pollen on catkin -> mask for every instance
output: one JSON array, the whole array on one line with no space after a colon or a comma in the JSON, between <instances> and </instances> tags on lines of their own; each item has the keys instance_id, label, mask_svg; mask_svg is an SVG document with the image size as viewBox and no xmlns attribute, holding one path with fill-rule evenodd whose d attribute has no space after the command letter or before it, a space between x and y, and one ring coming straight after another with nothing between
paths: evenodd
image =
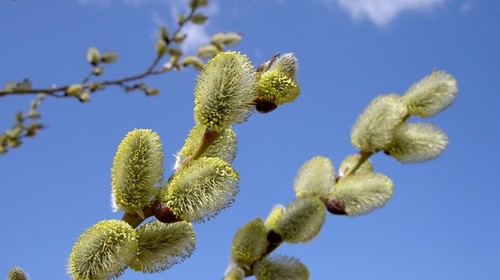
<instances>
[{"instance_id":1,"label":"pollen on catkin","mask_svg":"<svg viewBox=\"0 0 500 280\"><path fill-rule=\"evenodd\" d=\"M291 257L281 255L277 255L266 258L256 264L254 269L255 271L255 276L257 280L305 280L309 279L309 272L306 266L299 261L298 259Z\"/></svg>"},{"instance_id":2,"label":"pollen on catkin","mask_svg":"<svg viewBox=\"0 0 500 280\"><path fill-rule=\"evenodd\" d=\"M396 129L393 142L387 150L387 153L402 163L416 163L431 160L439 156L446 147L448 143L448 139L446 133L434 125L421 123L416 123L412 124L404 124Z\"/></svg>"},{"instance_id":3,"label":"pollen on catkin","mask_svg":"<svg viewBox=\"0 0 500 280\"><path fill-rule=\"evenodd\" d=\"M236 134L232 128L228 127L222 132L220 134L217 138L205 151L200 157L217 157L227 162L231 163L236 156L237 148L237 143ZM181 149L177 155L177 161L176 166L180 166L180 162L190 156L195 152L199 145L201 141L206 130L205 126L201 124L196 124L191 130L186 140L184 145Z\"/></svg>"},{"instance_id":4,"label":"pollen on catkin","mask_svg":"<svg viewBox=\"0 0 500 280\"><path fill-rule=\"evenodd\" d=\"M393 191L393 183L387 176L377 173L373 174L367 173L362 174L346 176L333 186L330 192L330 197L343 204L346 215L353 216L366 214L377 208L384 206L387 201L392 197Z\"/></svg>"},{"instance_id":5,"label":"pollen on catkin","mask_svg":"<svg viewBox=\"0 0 500 280\"><path fill-rule=\"evenodd\" d=\"M236 52L227 51L219 53L205 65L197 79L195 90L195 116L198 122L215 131L220 132L234 123L240 123L246 120L254 107L254 80L253 67L247 56Z\"/></svg>"},{"instance_id":6,"label":"pollen on catkin","mask_svg":"<svg viewBox=\"0 0 500 280\"><path fill-rule=\"evenodd\" d=\"M172 211L176 215L187 221L198 222L202 222L213 217L232 203L238 191L237 187L239 176L237 172L232 168L230 164L218 158L207 157L203 157L193 161L187 166L181 169L173 178L162 190L160 196L162 200Z\"/></svg>"},{"instance_id":7,"label":"pollen on catkin","mask_svg":"<svg viewBox=\"0 0 500 280\"><path fill-rule=\"evenodd\" d=\"M443 71L435 70L433 73L425 77L420 81L412 86L401 98L403 105L407 107L409 113L413 115L417 115L423 118L430 117L440 112L450 106L455 99L458 91L457 82L455 78L449 74L448 74Z\"/></svg>"},{"instance_id":8,"label":"pollen on catkin","mask_svg":"<svg viewBox=\"0 0 500 280\"><path fill-rule=\"evenodd\" d=\"M138 237L136 232L130 225L123 221L115 220L103 220L86 230L78 239L73 248L69 258L69 271L75 280L99 280L110 279L118 277L136 257L138 249Z\"/></svg>"},{"instance_id":9,"label":"pollen on catkin","mask_svg":"<svg viewBox=\"0 0 500 280\"><path fill-rule=\"evenodd\" d=\"M333 165L330 159L321 156L317 156L312 158L302 165L298 171L294 181L294 190L297 196L300 197L307 195L311 195L316 196L322 199L326 198L331 187L335 179L335 173Z\"/></svg>"},{"instance_id":10,"label":"pollen on catkin","mask_svg":"<svg viewBox=\"0 0 500 280\"><path fill-rule=\"evenodd\" d=\"M369 152L376 152L385 149L392 141L395 128L402 122L406 113L406 109L402 104L399 97L395 94L390 94L386 95L381 95L373 99L356 121L351 131L351 143L362 151Z\"/></svg>"},{"instance_id":11,"label":"pollen on catkin","mask_svg":"<svg viewBox=\"0 0 500 280\"><path fill-rule=\"evenodd\" d=\"M276 224L279 220L285 209L286 208L282 205L278 204L273 207L268 215L268 216L265 221L264 224L267 230L270 230L274 228Z\"/></svg>"},{"instance_id":12,"label":"pollen on catkin","mask_svg":"<svg viewBox=\"0 0 500 280\"><path fill-rule=\"evenodd\" d=\"M9 274L7 280L29 280L29 276L25 273L23 269L19 267L13 267L9 272Z\"/></svg>"},{"instance_id":13,"label":"pollen on catkin","mask_svg":"<svg viewBox=\"0 0 500 280\"><path fill-rule=\"evenodd\" d=\"M118 147L113 163L111 172L112 182L112 196L117 207L125 212L142 214L142 209L151 202L151 198L156 192L155 187L159 186L163 179L163 153L160 139L156 132L148 129L135 129L126 135Z\"/></svg>"},{"instance_id":14,"label":"pollen on catkin","mask_svg":"<svg viewBox=\"0 0 500 280\"><path fill-rule=\"evenodd\" d=\"M142 225L137 229L138 239L138 244L139 248L137 258L137 264L131 268L148 273L154 273L163 271L180 262L189 257L195 249L195 233L192 224L184 221L173 223L162 223L157 221L153 221Z\"/></svg>"},{"instance_id":15,"label":"pollen on catkin","mask_svg":"<svg viewBox=\"0 0 500 280\"><path fill-rule=\"evenodd\" d=\"M258 84L257 91L257 95L274 104L279 105L290 102L294 101L300 94L300 90L299 86L294 77L288 75L283 71L278 68L265 72L261 75Z\"/></svg>"},{"instance_id":16,"label":"pollen on catkin","mask_svg":"<svg viewBox=\"0 0 500 280\"><path fill-rule=\"evenodd\" d=\"M274 226L274 231L280 235L284 241L291 243L301 243L309 241L317 235L321 229L324 222L326 213L325 206L321 200L317 197L311 196L305 196L303 197L297 198L288 204L283 212Z\"/></svg>"},{"instance_id":17,"label":"pollen on catkin","mask_svg":"<svg viewBox=\"0 0 500 280\"><path fill-rule=\"evenodd\" d=\"M233 239L231 250L231 260L239 266L245 268L250 268L256 261L260 259L267 249L269 243L267 239L266 228L263 221L259 218L256 218L243 226L237 231Z\"/></svg>"}]
</instances>

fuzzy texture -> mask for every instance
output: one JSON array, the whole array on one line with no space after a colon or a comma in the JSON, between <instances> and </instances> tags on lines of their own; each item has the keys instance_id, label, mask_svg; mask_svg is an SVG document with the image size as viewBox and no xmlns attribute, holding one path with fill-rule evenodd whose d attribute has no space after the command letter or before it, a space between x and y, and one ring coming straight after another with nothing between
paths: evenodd
<instances>
[{"instance_id":1,"label":"fuzzy texture","mask_svg":"<svg viewBox=\"0 0 500 280\"><path fill-rule=\"evenodd\" d=\"M112 196L117 207L125 212L142 214L142 209L150 203L152 197L156 192L155 187L159 186L163 179L163 152L159 136L151 130L147 129L135 129L126 135L120 144L114 158L111 174L112 180Z\"/></svg>"},{"instance_id":2,"label":"fuzzy texture","mask_svg":"<svg viewBox=\"0 0 500 280\"><path fill-rule=\"evenodd\" d=\"M330 159L321 156L317 156L312 158L302 165L298 171L294 181L294 189L297 197L302 197L308 195L316 196L322 199L326 198L330 189L334 182L335 178L335 173L333 165Z\"/></svg>"},{"instance_id":3,"label":"fuzzy texture","mask_svg":"<svg viewBox=\"0 0 500 280\"><path fill-rule=\"evenodd\" d=\"M260 78L258 82L258 86L257 95L274 104L279 105L290 102L294 101L298 97L300 93L299 85L294 78L288 75L283 71L278 68L268 71L263 73Z\"/></svg>"},{"instance_id":4,"label":"fuzzy texture","mask_svg":"<svg viewBox=\"0 0 500 280\"><path fill-rule=\"evenodd\" d=\"M278 204L273 207L265 221L264 224L267 230L270 230L274 228L276 224L279 220L285 209L286 208L282 205L280 205Z\"/></svg>"},{"instance_id":5,"label":"fuzzy texture","mask_svg":"<svg viewBox=\"0 0 500 280\"><path fill-rule=\"evenodd\" d=\"M195 89L195 116L198 122L215 131L220 132L234 123L240 123L246 120L254 107L254 81L253 66L247 57L237 52L221 52L207 63L198 77Z\"/></svg>"},{"instance_id":6,"label":"fuzzy texture","mask_svg":"<svg viewBox=\"0 0 500 280\"><path fill-rule=\"evenodd\" d=\"M403 121L406 111L400 100L399 96L392 94L387 95L381 95L372 100L372 101L358 118L351 131L351 140L352 144L361 150L367 152L376 152L385 149L392 141L395 128Z\"/></svg>"},{"instance_id":7,"label":"fuzzy texture","mask_svg":"<svg viewBox=\"0 0 500 280\"><path fill-rule=\"evenodd\" d=\"M69 258L69 271L75 280L96 280L118 278L127 267L129 263L133 261L137 254L138 248L138 239L136 231L130 225L123 221L115 220L103 220L96 224L79 237L73 248Z\"/></svg>"},{"instance_id":8,"label":"fuzzy texture","mask_svg":"<svg viewBox=\"0 0 500 280\"><path fill-rule=\"evenodd\" d=\"M319 198L312 196L307 196L298 198L289 203L280 218L275 225L274 230L282 237L284 241L291 243L301 243L309 241L317 235L321 229L324 222L326 213L325 206Z\"/></svg>"},{"instance_id":9,"label":"fuzzy texture","mask_svg":"<svg viewBox=\"0 0 500 280\"><path fill-rule=\"evenodd\" d=\"M418 115L424 118L433 116L450 106L455 99L458 91L457 82L452 76L442 71L435 70L433 73L425 77L420 81L412 86L402 97L402 103L408 108L408 112L413 115Z\"/></svg>"},{"instance_id":10,"label":"fuzzy texture","mask_svg":"<svg viewBox=\"0 0 500 280\"><path fill-rule=\"evenodd\" d=\"M24 272L22 268L18 267L15 267L10 270L7 280L28 280L29 278L29 276Z\"/></svg>"},{"instance_id":11,"label":"fuzzy texture","mask_svg":"<svg viewBox=\"0 0 500 280\"><path fill-rule=\"evenodd\" d=\"M172 180L162 191L161 197L163 202L171 209L173 213L185 220L196 222L201 222L213 217L232 203L238 191L237 187L239 176L237 172L232 168L230 164L218 158L203 157L193 161L187 166L183 168L174 176Z\"/></svg>"},{"instance_id":12,"label":"fuzzy texture","mask_svg":"<svg viewBox=\"0 0 500 280\"><path fill-rule=\"evenodd\" d=\"M427 161L438 157L447 146L448 142L447 135L442 130L431 124L416 123L414 124L406 124L402 125L396 130L393 142L387 151L389 154L397 160L403 163L414 163Z\"/></svg>"},{"instance_id":13,"label":"fuzzy texture","mask_svg":"<svg viewBox=\"0 0 500 280\"><path fill-rule=\"evenodd\" d=\"M224 278L221 280L243 280L245 277L245 273L243 269L233 264L227 269Z\"/></svg>"},{"instance_id":14,"label":"fuzzy texture","mask_svg":"<svg viewBox=\"0 0 500 280\"><path fill-rule=\"evenodd\" d=\"M195 248L195 233L192 224L184 221L168 224L154 221L142 225L137 229L139 248L139 252L137 256L137 265L132 267L133 269L149 273L154 273L163 271L191 256Z\"/></svg>"},{"instance_id":15,"label":"fuzzy texture","mask_svg":"<svg viewBox=\"0 0 500 280\"><path fill-rule=\"evenodd\" d=\"M393 191L393 182L386 176L382 174L367 174L352 175L341 179L331 190L331 196L342 204L347 215L352 216L367 214L377 208L384 206L387 201L392 197Z\"/></svg>"},{"instance_id":16,"label":"fuzzy texture","mask_svg":"<svg viewBox=\"0 0 500 280\"><path fill-rule=\"evenodd\" d=\"M233 239L231 250L231 258L234 263L243 268L250 268L256 261L260 259L267 249L269 243L267 239L266 228L263 221L259 218L256 218L243 226L237 231Z\"/></svg>"},{"instance_id":17,"label":"fuzzy texture","mask_svg":"<svg viewBox=\"0 0 500 280\"><path fill-rule=\"evenodd\" d=\"M236 133L229 127L222 131L221 133L217 138L205 151L200 157L217 157L227 162L231 163L236 156L237 148L237 144ZM197 124L190 131L184 145L177 155L176 167L180 166L180 163L195 152L204 135L206 129L205 125Z\"/></svg>"},{"instance_id":18,"label":"fuzzy texture","mask_svg":"<svg viewBox=\"0 0 500 280\"><path fill-rule=\"evenodd\" d=\"M292 257L279 255L275 256L272 256L261 261L255 266L255 276L257 280L305 280L309 279L309 272L306 266L296 259Z\"/></svg>"},{"instance_id":19,"label":"fuzzy texture","mask_svg":"<svg viewBox=\"0 0 500 280\"><path fill-rule=\"evenodd\" d=\"M359 160L360 156L361 155L358 154L354 155L350 155L345 158L341 164L339 168L339 176L343 176L350 170L354 167ZM358 168L353 174L358 174L373 173L373 167L370 161L366 159Z\"/></svg>"},{"instance_id":20,"label":"fuzzy texture","mask_svg":"<svg viewBox=\"0 0 500 280\"><path fill-rule=\"evenodd\" d=\"M295 77L298 70L298 61L294 54L292 53L286 53L276 58L278 59L273 63L269 69L270 72L274 69L278 69L280 70L288 76L293 78Z\"/></svg>"}]
</instances>

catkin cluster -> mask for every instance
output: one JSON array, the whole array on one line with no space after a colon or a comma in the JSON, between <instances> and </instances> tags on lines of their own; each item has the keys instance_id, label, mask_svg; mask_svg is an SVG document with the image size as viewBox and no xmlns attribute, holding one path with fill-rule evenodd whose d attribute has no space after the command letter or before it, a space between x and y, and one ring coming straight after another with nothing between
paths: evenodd
<instances>
[{"instance_id":1,"label":"catkin cluster","mask_svg":"<svg viewBox=\"0 0 500 280\"><path fill-rule=\"evenodd\" d=\"M147 273L160 272L190 256L195 247L195 235L192 224L206 221L231 205L238 191L239 173L230 165L236 156L237 140L231 125L245 121L262 100L278 105L291 101L300 94L294 78L298 62L292 54L287 54L270 61L268 69L254 69L246 55L231 51L219 53L204 66L198 77L194 91L195 101L194 112L195 124L189 133L183 146L177 154L173 173L168 180L164 180L164 160L161 140L157 133L148 129L134 129L127 134L118 147L111 169L112 206L115 211L120 210L125 213L122 220L103 220L86 230L77 240L70 255L68 270L75 280L110 279L118 277L128 268ZM265 78L268 72L277 74L279 70L279 79ZM271 261L262 266L262 273L273 267ZM250 263L256 260L242 256L242 262ZM152 216L157 219L141 224L147 218ZM266 249L267 243L262 243L259 250ZM258 232L265 234L264 224ZM289 91L290 83L294 84L293 91ZM253 255L261 255L260 250Z\"/></svg>"},{"instance_id":2,"label":"catkin cluster","mask_svg":"<svg viewBox=\"0 0 500 280\"><path fill-rule=\"evenodd\" d=\"M446 148L447 140L446 134L435 126L430 124L407 122L411 116L430 117L445 109L454 101L457 91L456 81L452 76L441 71L435 71L413 86L402 97L395 94L382 95L375 98L358 118L352 129L351 138L353 145L359 149L359 153L347 156L340 165L337 175L330 159L322 156L313 157L300 167L294 181L295 199L286 206L277 205L273 208L265 221L258 218L242 226L235 234L231 249L231 260L225 275L225 280L239 280L253 274L259 280L309 279L309 273L306 267L295 258L271 254L282 242L299 243L310 241L319 233L324 222L327 209L331 214L354 216L366 214L385 205L393 193L393 181L385 175L375 172L369 157L381 150L402 163L427 161L436 158Z\"/></svg>"}]
</instances>

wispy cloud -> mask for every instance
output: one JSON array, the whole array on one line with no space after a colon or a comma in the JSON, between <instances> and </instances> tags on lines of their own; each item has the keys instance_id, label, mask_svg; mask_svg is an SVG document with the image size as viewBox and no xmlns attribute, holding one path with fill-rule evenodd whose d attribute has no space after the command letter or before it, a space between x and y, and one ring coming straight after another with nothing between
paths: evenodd
<instances>
[{"instance_id":1,"label":"wispy cloud","mask_svg":"<svg viewBox=\"0 0 500 280\"><path fill-rule=\"evenodd\" d=\"M342 8L348 11L352 18L356 20L368 19L378 26L385 26L405 12L417 12L430 11L441 4L446 0L321 0L325 2L335 2Z\"/></svg>"},{"instance_id":2,"label":"wispy cloud","mask_svg":"<svg viewBox=\"0 0 500 280\"><path fill-rule=\"evenodd\" d=\"M181 45L181 47L184 53L191 53L196 52L199 47L210 42L210 34L207 30L208 22L202 25L199 25L188 23L184 26L182 32L186 34L186 38ZM186 0L180 1L170 1L170 10L172 18L176 18L180 14L185 14L188 12L189 2ZM209 19L216 15L220 11L216 1L211 1L209 6L205 7L200 11L204 14L209 17Z\"/></svg>"}]
</instances>

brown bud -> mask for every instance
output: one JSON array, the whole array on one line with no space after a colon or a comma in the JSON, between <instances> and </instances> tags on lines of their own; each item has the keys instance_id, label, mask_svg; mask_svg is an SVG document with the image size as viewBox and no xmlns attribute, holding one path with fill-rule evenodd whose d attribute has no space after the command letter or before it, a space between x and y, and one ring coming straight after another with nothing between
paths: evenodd
<instances>
[{"instance_id":1,"label":"brown bud","mask_svg":"<svg viewBox=\"0 0 500 280\"><path fill-rule=\"evenodd\" d=\"M265 99L261 97L259 97L255 100L256 110L260 113L267 113L271 112L277 108L277 105L272 102Z\"/></svg>"}]
</instances>

